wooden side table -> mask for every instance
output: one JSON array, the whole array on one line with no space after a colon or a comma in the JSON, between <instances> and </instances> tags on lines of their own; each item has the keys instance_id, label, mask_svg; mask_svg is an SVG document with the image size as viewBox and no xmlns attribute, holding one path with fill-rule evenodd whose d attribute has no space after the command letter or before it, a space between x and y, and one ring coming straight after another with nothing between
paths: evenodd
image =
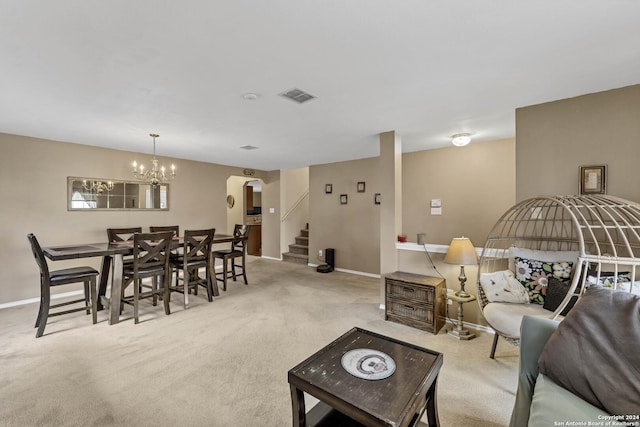
<instances>
[{"instance_id":1,"label":"wooden side table","mask_svg":"<svg viewBox=\"0 0 640 427\"><path fill-rule=\"evenodd\" d=\"M426 410L429 427L437 427L439 423L436 403L436 388L439 371L443 363L443 354L358 328L354 328L289 371L287 376L291 391L294 427L342 426L399 427L417 426ZM359 378L349 372L342 366L341 359L348 351L364 349L382 352L392 358L396 366L392 375L386 378L374 380ZM304 392L320 400L307 414L305 410Z\"/></svg>"},{"instance_id":2,"label":"wooden side table","mask_svg":"<svg viewBox=\"0 0 640 427\"><path fill-rule=\"evenodd\" d=\"M446 281L440 278L398 271L385 275L385 319L417 328L436 334L445 325L445 307Z\"/></svg>"},{"instance_id":3,"label":"wooden side table","mask_svg":"<svg viewBox=\"0 0 640 427\"><path fill-rule=\"evenodd\" d=\"M461 340L468 340L472 339L476 337L476 335L463 328L463 304L476 300L475 296L470 294L466 297L457 296L454 291L447 294L447 298L458 303L458 315L456 328L449 331L448 334L453 336Z\"/></svg>"}]
</instances>

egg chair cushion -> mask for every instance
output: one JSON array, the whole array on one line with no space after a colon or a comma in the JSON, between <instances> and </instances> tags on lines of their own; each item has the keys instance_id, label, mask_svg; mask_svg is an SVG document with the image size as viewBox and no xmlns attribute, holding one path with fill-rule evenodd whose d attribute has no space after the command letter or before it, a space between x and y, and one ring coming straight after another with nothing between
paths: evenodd
<instances>
[{"instance_id":1,"label":"egg chair cushion","mask_svg":"<svg viewBox=\"0 0 640 427\"><path fill-rule=\"evenodd\" d=\"M542 305L536 304L518 304L497 302L487 304L483 310L483 315L491 327L497 331L510 337L516 338L520 338L520 327L523 315L539 316L548 318L552 317L552 313L544 309Z\"/></svg>"}]
</instances>

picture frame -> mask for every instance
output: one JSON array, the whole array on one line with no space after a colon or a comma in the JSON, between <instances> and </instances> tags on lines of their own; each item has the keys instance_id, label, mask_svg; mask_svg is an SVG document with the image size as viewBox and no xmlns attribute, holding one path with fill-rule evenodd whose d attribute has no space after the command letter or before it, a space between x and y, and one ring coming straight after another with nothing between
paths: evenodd
<instances>
[{"instance_id":1,"label":"picture frame","mask_svg":"<svg viewBox=\"0 0 640 427\"><path fill-rule=\"evenodd\" d=\"M366 183L364 182L357 182L357 192L362 193L366 192L365 191L365 187Z\"/></svg>"},{"instance_id":2,"label":"picture frame","mask_svg":"<svg viewBox=\"0 0 640 427\"><path fill-rule=\"evenodd\" d=\"M331 194L332 192L332 184L325 184L325 193L327 194Z\"/></svg>"},{"instance_id":3,"label":"picture frame","mask_svg":"<svg viewBox=\"0 0 640 427\"><path fill-rule=\"evenodd\" d=\"M592 194L606 194L606 185L607 165L593 165L591 166L580 166L580 176L579 187L581 195Z\"/></svg>"},{"instance_id":4,"label":"picture frame","mask_svg":"<svg viewBox=\"0 0 640 427\"><path fill-rule=\"evenodd\" d=\"M375 193L374 198L374 204L379 205L381 204L381 194L379 193Z\"/></svg>"},{"instance_id":5,"label":"picture frame","mask_svg":"<svg viewBox=\"0 0 640 427\"><path fill-rule=\"evenodd\" d=\"M348 202L348 198L347 194L341 194L340 197L340 204L342 205L346 205Z\"/></svg>"}]
</instances>

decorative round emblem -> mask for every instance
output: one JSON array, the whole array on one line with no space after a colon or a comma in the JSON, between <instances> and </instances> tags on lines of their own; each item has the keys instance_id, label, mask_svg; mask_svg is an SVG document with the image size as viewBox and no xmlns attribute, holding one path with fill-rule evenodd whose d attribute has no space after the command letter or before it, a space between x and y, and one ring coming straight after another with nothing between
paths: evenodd
<instances>
[{"instance_id":1,"label":"decorative round emblem","mask_svg":"<svg viewBox=\"0 0 640 427\"><path fill-rule=\"evenodd\" d=\"M226 201L228 208L233 208L234 204L235 204L235 200L233 195L228 195L226 199Z\"/></svg>"},{"instance_id":2,"label":"decorative round emblem","mask_svg":"<svg viewBox=\"0 0 640 427\"><path fill-rule=\"evenodd\" d=\"M396 366L395 361L388 355L375 349L355 349L349 351L342 356L341 363L344 369L352 375L362 379L371 380L381 380L389 377L395 372Z\"/></svg>"}]
</instances>

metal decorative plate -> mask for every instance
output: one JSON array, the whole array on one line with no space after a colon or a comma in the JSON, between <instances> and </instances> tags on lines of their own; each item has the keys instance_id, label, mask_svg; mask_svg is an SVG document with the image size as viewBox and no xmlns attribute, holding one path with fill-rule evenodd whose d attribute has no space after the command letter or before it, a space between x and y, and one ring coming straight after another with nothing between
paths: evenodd
<instances>
[{"instance_id":1,"label":"metal decorative plate","mask_svg":"<svg viewBox=\"0 0 640 427\"><path fill-rule=\"evenodd\" d=\"M394 360L388 355L380 351L372 349L364 349L354 349L349 351L342 356L341 363L344 369L349 373L359 378L369 380L381 380L389 377L395 372L396 364Z\"/></svg>"}]
</instances>

